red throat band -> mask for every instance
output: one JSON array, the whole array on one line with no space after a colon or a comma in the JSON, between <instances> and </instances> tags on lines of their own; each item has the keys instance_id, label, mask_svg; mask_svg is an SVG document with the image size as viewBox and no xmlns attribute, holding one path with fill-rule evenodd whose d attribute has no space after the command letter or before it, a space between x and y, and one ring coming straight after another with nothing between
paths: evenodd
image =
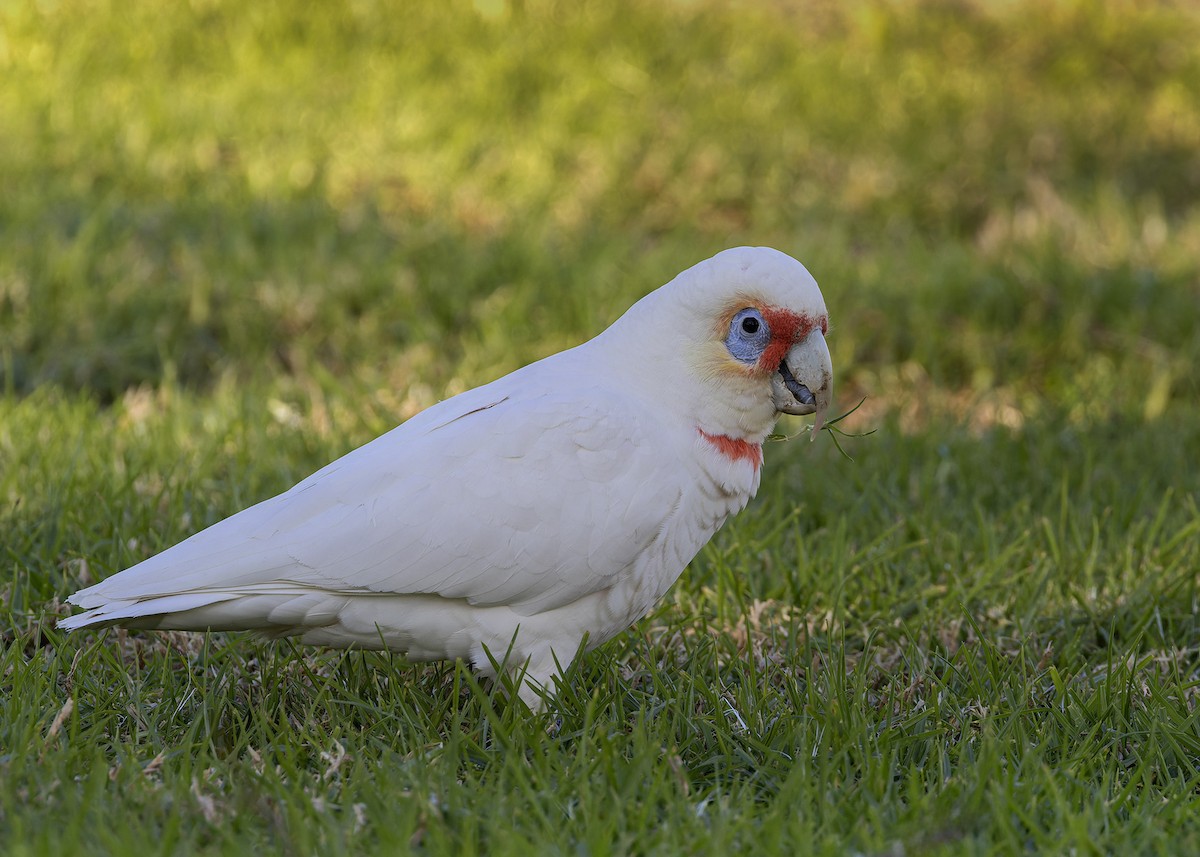
<instances>
[{"instance_id":1,"label":"red throat band","mask_svg":"<svg viewBox=\"0 0 1200 857\"><path fill-rule=\"evenodd\" d=\"M698 433L723 456L732 461L749 461L756 471L761 465L763 459L762 446L743 439L735 439L725 435L715 435L707 433L703 429L697 428Z\"/></svg>"}]
</instances>

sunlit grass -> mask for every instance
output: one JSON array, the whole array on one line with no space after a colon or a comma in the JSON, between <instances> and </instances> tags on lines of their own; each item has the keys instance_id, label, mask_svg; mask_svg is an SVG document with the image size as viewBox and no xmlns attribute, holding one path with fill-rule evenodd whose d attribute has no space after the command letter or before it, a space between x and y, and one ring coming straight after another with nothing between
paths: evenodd
<instances>
[{"instance_id":1,"label":"sunlit grass","mask_svg":"<svg viewBox=\"0 0 1200 857\"><path fill-rule=\"evenodd\" d=\"M10 853L745 853L1188 853L1200 846L1197 583L1200 560L1200 336L1200 17L1186 4L995 3L571 4L374 6L217 3L15 3L0 9L0 850ZM434 402L596 333L639 296L714 251L740 243L773 244L805 261L827 295L838 399L844 458L828 431L807 442L768 444L761 496L712 541L653 616L574 665L548 718L533 718L454 664L411 666L389 655L313 651L236 635L60 634L65 596L277 491ZM787 419L779 433L807 440L805 421Z\"/></svg>"}]
</instances>

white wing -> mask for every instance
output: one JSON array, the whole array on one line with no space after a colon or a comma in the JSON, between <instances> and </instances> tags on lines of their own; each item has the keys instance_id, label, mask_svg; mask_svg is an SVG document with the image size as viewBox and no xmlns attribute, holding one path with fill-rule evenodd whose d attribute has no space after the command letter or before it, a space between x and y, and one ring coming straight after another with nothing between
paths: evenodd
<instances>
[{"instance_id":1,"label":"white wing","mask_svg":"<svg viewBox=\"0 0 1200 857\"><path fill-rule=\"evenodd\" d=\"M663 429L626 397L602 390L552 385L549 392L521 393L539 379L523 371L440 405L327 466L285 493L243 511L120 574L76 594L72 602L97 611L68 620L67 628L116 617L103 607L119 601L124 615L147 615L195 606L197 599L210 603L291 584L344 594L392 593L434 594L480 606L504 604L525 615L549 610L613 585L657 535L682 492L684 469L664 460Z\"/></svg>"}]
</instances>

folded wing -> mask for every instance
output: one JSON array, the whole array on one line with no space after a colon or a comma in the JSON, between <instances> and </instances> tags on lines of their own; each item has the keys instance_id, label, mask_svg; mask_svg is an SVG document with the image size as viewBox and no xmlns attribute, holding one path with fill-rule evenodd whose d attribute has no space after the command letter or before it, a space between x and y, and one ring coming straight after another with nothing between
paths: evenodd
<instances>
[{"instance_id":1,"label":"folded wing","mask_svg":"<svg viewBox=\"0 0 1200 857\"><path fill-rule=\"evenodd\" d=\"M553 609L613 585L656 537L681 491L680 469L662 461L661 428L623 397L597 390L587 395L552 393L524 395L513 389L462 398L457 409L440 407L437 418L403 425L331 464L285 493L244 510L161 553L70 598L90 611L61 622L66 628L103 624L234 600L241 596L295 589L343 595L430 594L479 606L506 605L526 615Z\"/></svg>"}]
</instances>

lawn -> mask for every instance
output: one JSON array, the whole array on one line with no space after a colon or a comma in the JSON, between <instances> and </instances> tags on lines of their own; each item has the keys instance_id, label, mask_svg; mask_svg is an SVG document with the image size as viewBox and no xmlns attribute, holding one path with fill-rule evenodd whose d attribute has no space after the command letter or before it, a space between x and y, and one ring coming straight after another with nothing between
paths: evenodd
<instances>
[{"instance_id":1,"label":"lawn","mask_svg":"<svg viewBox=\"0 0 1200 857\"><path fill-rule=\"evenodd\" d=\"M0 846L9 855L196 853L791 854L1191 853L1200 850L1200 46L1200 10L1184 2L720 2L391 4L17 1L0 6ZM844 423L843 456L826 433L769 444L760 496L712 540L653 615L574 665L549 716L535 717L455 664L407 666L399 656L314 650L239 635L57 632L65 597L292 483L434 402L596 334L639 296L725 246L772 244L804 261L822 285L830 311L838 413L864 402Z\"/></svg>"}]
</instances>

